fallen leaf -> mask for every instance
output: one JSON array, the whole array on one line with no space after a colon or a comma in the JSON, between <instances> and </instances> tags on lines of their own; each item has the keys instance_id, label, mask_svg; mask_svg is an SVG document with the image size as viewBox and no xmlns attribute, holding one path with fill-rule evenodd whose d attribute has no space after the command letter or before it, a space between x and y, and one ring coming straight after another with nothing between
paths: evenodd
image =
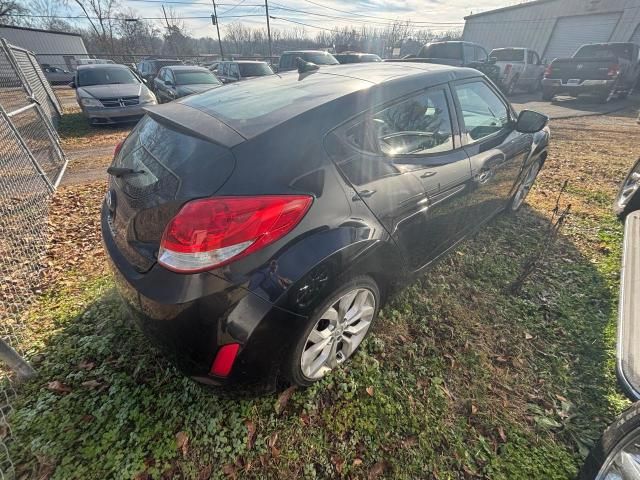
<instances>
[{"instance_id":1,"label":"fallen leaf","mask_svg":"<svg viewBox=\"0 0 640 480\"><path fill-rule=\"evenodd\" d=\"M187 434L183 431L176 433L176 437L177 449L181 451L183 456L186 456L188 452L188 444L189 440Z\"/></svg>"},{"instance_id":2,"label":"fallen leaf","mask_svg":"<svg viewBox=\"0 0 640 480\"><path fill-rule=\"evenodd\" d=\"M250 420L247 420L244 422L247 429L247 449L250 450L252 449L255 441L256 427L254 423Z\"/></svg>"},{"instance_id":3,"label":"fallen leaf","mask_svg":"<svg viewBox=\"0 0 640 480\"><path fill-rule=\"evenodd\" d=\"M507 440L507 438L503 428L501 427L503 426L499 426L498 429L498 434L502 442L505 443Z\"/></svg>"},{"instance_id":4,"label":"fallen leaf","mask_svg":"<svg viewBox=\"0 0 640 480\"><path fill-rule=\"evenodd\" d=\"M225 464L222 469L224 474L230 477L235 479L236 477L236 469L234 465L232 464Z\"/></svg>"},{"instance_id":5,"label":"fallen leaf","mask_svg":"<svg viewBox=\"0 0 640 480\"><path fill-rule=\"evenodd\" d=\"M366 388L366 390L367 394L372 397L374 396L374 390L373 386L370 386Z\"/></svg>"},{"instance_id":6,"label":"fallen leaf","mask_svg":"<svg viewBox=\"0 0 640 480\"><path fill-rule=\"evenodd\" d=\"M525 338L526 340L530 340L533 339L533 336L527 332L525 334Z\"/></svg>"},{"instance_id":7,"label":"fallen leaf","mask_svg":"<svg viewBox=\"0 0 640 480\"><path fill-rule=\"evenodd\" d=\"M83 381L81 385L84 387L95 389L96 389L102 386L102 384L96 380L94 378L93 380L89 380L84 382Z\"/></svg>"},{"instance_id":8,"label":"fallen leaf","mask_svg":"<svg viewBox=\"0 0 640 480\"><path fill-rule=\"evenodd\" d=\"M281 414L284 410L290 399L295 391L297 387L295 386L291 386L282 392L279 396L276 402L274 407L277 414Z\"/></svg>"},{"instance_id":9,"label":"fallen leaf","mask_svg":"<svg viewBox=\"0 0 640 480\"><path fill-rule=\"evenodd\" d=\"M475 415L478 411L478 409L476 405L472 403L470 405L470 415Z\"/></svg>"},{"instance_id":10,"label":"fallen leaf","mask_svg":"<svg viewBox=\"0 0 640 480\"><path fill-rule=\"evenodd\" d=\"M69 386L57 380L50 382L47 385L47 389L56 393L65 394L70 393L72 390Z\"/></svg>"},{"instance_id":11,"label":"fallen leaf","mask_svg":"<svg viewBox=\"0 0 640 480\"><path fill-rule=\"evenodd\" d=\"M353 466L360 466L363 462L363 460L359 458L355 458L352 463Z\"/></svg>"},{"instance_id":12,"label":"fallen leaf","mask_svg":"<svg viewBox=\"0 0 640 480\"><path fill-rule=\"evenodd\" d=\"M380 462L375 463L369 471L368 476L368 480L374 480L384 473L385 466L384 462L380 461Z\"/></svg>"},{"instance_id":13,"label":"fallen leaf","mask_svg":"<svg viewBox=\"0 0 640 480\"><path fill-rule=\"evenodd\" d=\"M78 368L82 369L83 370L92 370L94 367L95 369L95 363L90 361L83 360L78 364Z\"/></svg>"},{"instance_id":14,"label":"fallen leaf","mask_svg":"<svg viewBox=\"0 0 640 480\"><path fill-rule=\"evenodd\" d=\"M271 454L273 458L278 458L280 453L280 451L276 446L278 438L278 434L276 431L274 434L270 436L267 442L268 447L270 448Z\"/></svg>"}]
</instances>

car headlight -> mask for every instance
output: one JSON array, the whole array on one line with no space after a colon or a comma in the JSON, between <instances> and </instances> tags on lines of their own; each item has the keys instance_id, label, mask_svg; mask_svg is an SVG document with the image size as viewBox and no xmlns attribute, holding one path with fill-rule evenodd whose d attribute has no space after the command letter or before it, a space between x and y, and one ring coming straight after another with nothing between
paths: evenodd
<instances>
[{"instance_id":1,"label":"car headlight","mask_svg":"<svg viewBox=\"0 0 640 480\"><path fill-rule=\"evenodd\" d=\"M140 96L140 103L150 103L154 104L157 102L156 99L155 95L148 89L144 89L144 90Z\"/></svg>"},{"instance_id":2,"label":"car headlight","mask_svg":"<svg viewBox=\"0 0 640 480\"><path fill-rule=\"evenodd\" d=\"M86 107L101 107L102 103L97 99L92 97L81 97L80 100L81 104Z\"/></svg>"}]
</instances>

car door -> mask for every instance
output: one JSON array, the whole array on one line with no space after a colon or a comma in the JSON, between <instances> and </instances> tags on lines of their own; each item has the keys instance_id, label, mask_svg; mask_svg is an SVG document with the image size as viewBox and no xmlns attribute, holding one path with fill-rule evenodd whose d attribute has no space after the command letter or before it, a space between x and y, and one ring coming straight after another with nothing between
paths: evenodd
<instances>
[{"instance_id":1,"label":"car door","mask_svg":"<svg viewBox=\"0 0 640 480\"><path fill-rule=\"evenodd\" d=\"M528 134L521 134L515 130L515 114L505 98L482 77L452 83L452 87L461 131L462 142L471 164L471 184L467 214L467 224L469 228L475 227L489 219L505 207L510 199L517 179L522 169L526 158L531 151L533 136Z\"/></svg>"},{"instance_id":2,"label":"car door","mask_svg":"<svg viewBox=\"0 0 640 480\"><path fill-rule=\"evenodd\" d=\"M234 62L229 64L229 71L228 76L229 82L234 82L239 81L240 77L240 73L239 66L237 63Z\"/></svg>"},{"instance_id":3,"label":"car door","mask_svg":"<svg viewBox=\"0 0 640 480\"><path fill-rule=\"evenodd\" d=\"M174 72L168 68L165 74L165 89L168 101L174 101L177 97L177 92L176 83L177 81Z\"/></svg>"},{"instance_id":4,"label":"car door","mask_svg":"<svg viewBox=\"0 0 640 480\"><path fill-rule=\"evenodd\" d=\"M342 158L338 165L352 182L359 196L389 231L399 246L411 271L417 271L436 258L461 237L464 210L471 174L469 159L461 147L457 129L454 129L452 100L446 85L421 91L377 109L365 118L343 129L344 142L354 150L353 154Z\"/></svg>"}]
</instances>

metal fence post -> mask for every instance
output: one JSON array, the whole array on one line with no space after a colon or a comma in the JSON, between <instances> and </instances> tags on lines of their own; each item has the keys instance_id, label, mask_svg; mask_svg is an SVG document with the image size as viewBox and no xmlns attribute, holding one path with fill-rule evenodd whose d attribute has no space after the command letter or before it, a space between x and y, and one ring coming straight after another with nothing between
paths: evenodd
<instances>
[{"instance_id":1,"label":"metal fence post","mask_svg":"<svg viewBox=\"0 0 640 480\"><path fill-rule=\"evenodd\" d=\"M0 340L0 360L6 363L17 375L19 380L22 380L30 378L36 375L35 370L12 348L1 339Z\"/></svg>"}]
</instances>

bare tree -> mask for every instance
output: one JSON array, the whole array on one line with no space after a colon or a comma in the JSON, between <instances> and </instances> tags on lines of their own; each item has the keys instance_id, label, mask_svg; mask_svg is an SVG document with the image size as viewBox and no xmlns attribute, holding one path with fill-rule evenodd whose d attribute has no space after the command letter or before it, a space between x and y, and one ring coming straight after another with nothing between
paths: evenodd
<instances>
[{"instance_id":1,"label":"bare tree","mask_svg":"<svg viewBox=\"0 0 640 480\"><path fill-rule=\"evenodd\" d=\"M80 7L85 17L89 23L93 33L96 37L98 45L102 48L110 50L111 54L115 55L114 34L114 21L118 6L117 0L74 0L76 4Z\"/></svg>"},{"instance_id":2,"label":"bare tree","mask_svg":"<svg viewBox=\"0 0 640 480\"><path fill-rule=\"evenodd\" d=\"M14 15L19 15L27 13L26 9L19 1L15 0L0 0L0 24L19 24L24 22L22 17L17 17Z\"/></svg>"}]
</instances>

